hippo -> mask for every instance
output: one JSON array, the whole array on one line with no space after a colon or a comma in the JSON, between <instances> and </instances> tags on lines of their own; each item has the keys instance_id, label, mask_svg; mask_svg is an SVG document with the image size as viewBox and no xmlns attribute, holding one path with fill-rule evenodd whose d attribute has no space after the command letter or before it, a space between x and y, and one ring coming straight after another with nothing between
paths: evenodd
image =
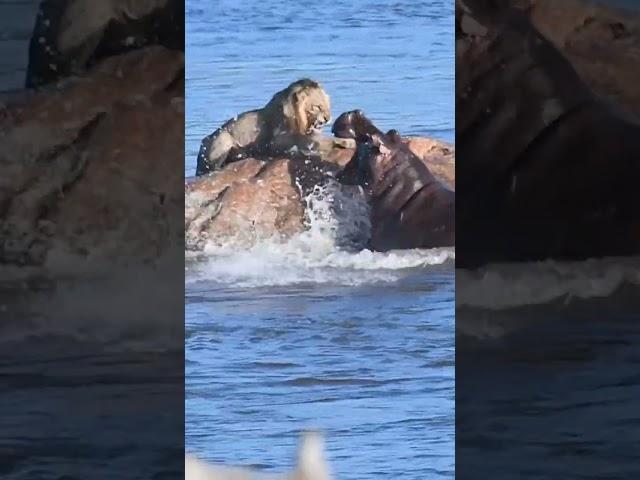
<instances>
[{"instance_id":1,"label":"hippo","mask_svg":"<svg viewBox=\"0 0 640 480\"><path fill-rule=\"evenodd\" d=\"M398 249L449 247L455 245L455 192L447 187L433 175L423 161L410 150L397 131L391 130L384 135L359 109L341 114L333 125L332 132L336 137L354 139L357 145L355 153L338 177L339 181L349 184L357 184L363 187L371 207L371 249L378 251Z\"/></svg>"}]
</instances>

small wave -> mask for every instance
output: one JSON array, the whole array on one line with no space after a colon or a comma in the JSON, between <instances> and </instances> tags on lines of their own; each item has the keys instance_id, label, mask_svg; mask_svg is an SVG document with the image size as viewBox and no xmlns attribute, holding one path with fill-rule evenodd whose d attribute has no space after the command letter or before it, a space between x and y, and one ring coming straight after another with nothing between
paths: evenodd
<instances>
[{"instance_id":1,"label":"small wave","mask_svg":"<svg viewBox=\"0 0 640 480\"><path fill-rule=\"evenodd\" d=\"M255 361L248 364L251 369L277 369L298 368L302 366L302 365L296 363L288 362L266 361Z\"/></svg>"},{"instance_id":2,"label":"small wave","mask_svg":"<svg viewBox=\"0 0 640 480\"><path fill-rule=\"evenodd\" d=\"M285 242L275 239L262 241L250 248L239 249L232 243L223 246L208 244L202 254L191 254L196 258L204 261L188 262L188 283L209 280L244 288L264 286L280 286L309 283L318 284L355 285L397 281L405 275L405 270L443 264L456 257L453 248L403 250L384 252L374 252L364 248L370 235L369 208L361 193L331 184L324 186L316 186L306 198L306 230Z\"/></svg>"},{"instance_id":3,"label":"small wave","mask_svg":"<svg viewBox=\"0 0 640 480\"><path fill-rule=\"evenodd\" d=\"M368 386L374 386L385 385L389 383L393 383L393 381L384 381L366 378L328 378L306 377L300 377L280 382L277 382L281 385L300 387L321 386L341 386L345 385Z\"/></svg>"},{"instance_id":4,"label":"small wave","mask_svg":"<svg viewBox=\"0 0 640 480\"><path fill-rule=\"evenodd\" d=\"M199 263L191 268L188 283L206 280L213 280L220 283L230 283L237 287L281 286L306 283L346 285L354 286L366 284L397 281L405 275L404 270L442 264L455 257L452 249L414 250L381 253L364 250L359 252L335 251L323 253L295 248L295 239L285 244L264 242L248 250L239 252L227 251L225 255L220 251L203 263Z\"/></svg>"},{"instance_id":5,"label":"small wave","mask_svg":"<svg viewBox=\"0 0 640 480\"><path fill-rule=\"evenodd\" d=\"M625 285L640 285L640 257L609 258L594 259L578 262L563 262L549 261L521 264L500 264L490 265L478 271L456 270L456 307L464 307L497 310L550 303L556 301L570 302L574 299L587 299L601 297L609 297Z\"/></svg>"}]
</instances>

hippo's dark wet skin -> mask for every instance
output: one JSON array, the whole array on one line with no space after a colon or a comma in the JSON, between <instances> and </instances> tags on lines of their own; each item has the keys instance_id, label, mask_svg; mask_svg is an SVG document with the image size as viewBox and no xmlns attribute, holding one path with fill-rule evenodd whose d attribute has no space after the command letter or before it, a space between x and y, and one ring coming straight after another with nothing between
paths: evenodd
<instances>
[{"instance_id":1,"label":"hippo's dark wet skin","mask_svg":"<svg viewBox=\"0 0 640 480\"><path fill-rule=\"evenodd\" d=\"M344 183L360 184L365 189L371 205L371 248L380 251L395 249L444 247L455 245L455 193L438 181L423 162L405 145L397 131L393 130L384 135L360 110L343 113L335 122L332 131L337 137L356 139L357 148L353 158L338 178Z\"/></svg>"}]
</instances>

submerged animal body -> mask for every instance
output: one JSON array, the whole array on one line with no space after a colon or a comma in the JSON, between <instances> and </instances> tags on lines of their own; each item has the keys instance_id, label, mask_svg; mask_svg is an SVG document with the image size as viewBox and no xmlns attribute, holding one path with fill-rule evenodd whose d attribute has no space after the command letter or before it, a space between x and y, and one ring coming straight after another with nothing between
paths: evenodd
<instances>
[{"instance_id":1,"label":"submerged animal body","mask_svg":"<svg viewBox=\"0 0 640 480\"><path fill-rule=\"evenodd\" d=\"M263 158L291 154L313 154L318 148L317 132L330 120L330 99L319 83L309 79L301 79L291 84L286 88L275 94L264 108L243 113L228 121L218 129L203 139L198 155L196 175L203 175L220 169L228 163L250 157Z\"/></svg>"},{"instance_id":2,"label":"submerged animal body","mask_svg":"<svg viewBox=\"0 0 640 480\"><path fill-rule=\"evenodd\" d=\"M339 137L356 139L357 149L350 163L346 167L338 179L347 183L357 183L364 187L371 205L371 247L375 250L384 251L393 249L428 248L451 246L455 245L455 193L440 182L402 140L398 132L392 130L385 134L378 130L361 110L343 113L334 123L333 133Z\"/></svg>"}]
</instances>

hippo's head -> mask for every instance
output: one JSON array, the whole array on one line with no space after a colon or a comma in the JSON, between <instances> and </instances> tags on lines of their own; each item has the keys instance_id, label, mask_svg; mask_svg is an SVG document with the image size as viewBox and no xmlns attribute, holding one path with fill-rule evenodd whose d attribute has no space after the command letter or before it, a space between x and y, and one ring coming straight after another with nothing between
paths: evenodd
<instances>
[{"instance_id":1,"label":"hippo's head","mask_svg":"<svg viewBox=\"0 0 640 480\"><path fill-rule=\"evenodd\" d=\"M376 134L382 135L382 132L376 128L370 120L369 120L360 109L342 113L336 120L332 128L332 132L336 137L343 138L349 138L354 139L359 143L366 142L368 138Z\"/></svg>"},{"instance_id":2,"label":"hippo's head","mask_svg":"<svg viewBox=\"0 0 640 480\"><path fill-rule=\"evenodd\" d=\"M387 171L396 163L396 151L403 146L400 135L396 130L391 130L385 134L376 127L364 114L360 109L340 114L333 126L332 131L336 137L356 139L357 148L354 156L338 178L341 182L349 184L358 184L364 187L370 193L384 176Z\"/></svg>"},{"instance_id":3,"label":"hippo's head","mask_svg":"<svg viewBox=\"0 0 640 480\"><path fill-rule=\"evenodd\" d=\"M397 131L392 130L386 134L377 133L370 136L366 142L362 143L358 143L357 150L358 163L362 178L365 182L367 187L378 190L380 185L385 184L389 171L395 167L403 155L399 154L404 145L401 141L401 137Z\"/></svg>"}]
</instances>

